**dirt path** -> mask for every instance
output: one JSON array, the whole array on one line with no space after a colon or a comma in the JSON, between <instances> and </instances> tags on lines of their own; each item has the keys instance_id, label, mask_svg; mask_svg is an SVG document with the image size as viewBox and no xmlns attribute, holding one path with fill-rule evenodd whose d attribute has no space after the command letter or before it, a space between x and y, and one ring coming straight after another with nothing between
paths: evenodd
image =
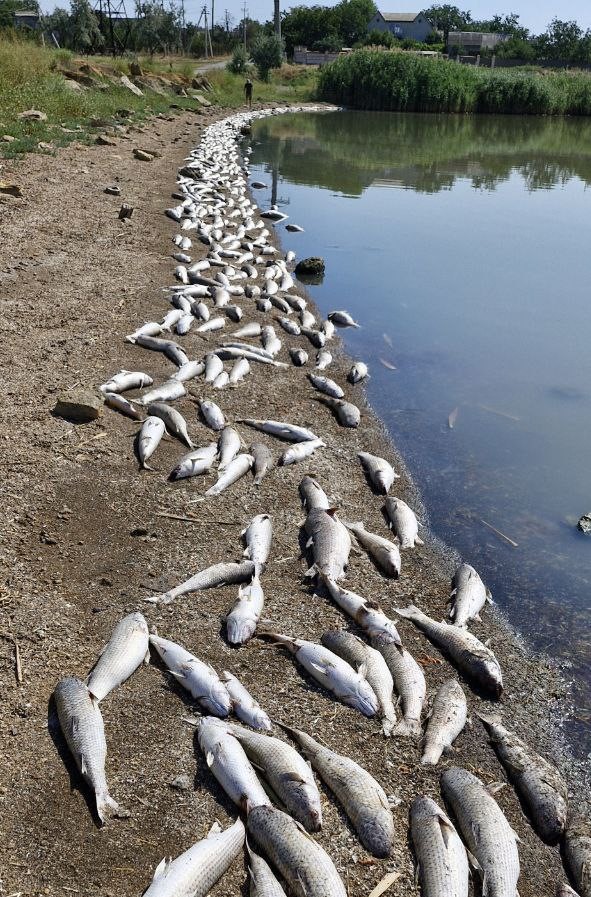
<instances>
[{"instance_id":1,"label":"dirt path","mask_svg":"<svg viewBox=\"0 0 591 897\"><path fill-rule=\"evenodd\" d=\"M329 745L361 761L402 804L396 809L397 841L393 858L383 863L368 857L329 795L322 796L325 825L320 840L333 856L353 897L363 897L392 868L402 873L391 894L403 895L414 889L414 872L407 841L407 813L412 798L423 790L439 800L438 769L420 768L416 742L380 737L377 724L330 700L298 672L284 652L254 640L238 652L220 637L223 616L235 600L235 587L192 595L160 609L141 602L145 596L174 584L213 561L239 558L242 527L258 512L273 513L275 530L272 558L264 578L267 617L287 633L318 639L327 628L346 625L341 613L306 585L298 538L302 515L296 488L304 473L313 472L348 516L385 535L380 500L371 493L354 458L358 448L393 456L379 423L365 407L359 431L343 431L313 398L301 371L258 368L239 388L216 394L228 420L243 416L286 418L314 428L329 446L310 463L272 472L258 489L245 479L216 500L188 505L204 492L203 480L170 485L165 478L183 449L170 439L159 448L155 473L138 472L131 445L137 426L107 409L99 422L77 427L51 415L57 392L79 384L96 386L121 367L144 369L161 380L169 363L122 340L140 322L161 317L166 308L160 289L171 281L171 222L164 217L178 166L210 117L183 115L173 120L157 120L116 147L70 147L55 157L34 157L4 166L1 176L22 182L25 198L0 204L0 293L3 339L0 459L4 470L0 647L0 875L4 894L133 897L142 893L162 856L178 854L207 831L215 818L226 826L235 813L194 749L192 727L183 721L191 705L156 665L141 670L103 703L108 745L107 774L112 794L132 815L97 829L52 714L50 697L58 679L69 673L83 678L121 615L139 608L160 633L184 644L219 670L228 669L239 675L271 715L320 735ZM531 741L548 749L544 722L555 701L549 672L528 661L507 631L489 614L475 632L490 641L505 670L504 716ZM441 618L448 592L449 569L435 545L405 555L400 582L384 581L364 555L354 555L346 585L391 609L415 600ZM509 786L497 796L523 841L520 897L547 897L562 874L557 850L543 846L533 834ZM476 720L458 739L456 752L441 765L462 764L491 782L503 776ZM424 665L430 694L452 671L408 623L400 625L404 640ZM211 894L227 897L247 893L243 864L239 861ZM179 403L198 445L210 441L212 433L197 421L194 404L188 398ZM148 164L131 158L133 145L157 149L161 156ZM161 512L184 514L188 509L199 518L195 525L160 516ZM116 219L121 200L136 208L129 224ZM13 636L20 646L23 683L16 683ZM347 360L340 356L330 374L343 384ZM186 791L172 788L170 782L183 773L194 783ZM203 352L202 343L189 333L190 356ZM121 199L103 194L105 185L119 183ZM406 479L396 493L415 501ZM465 687L472 707L483 704ZM194 381L192 392L205 395L207 391ZM276 458L281 446L267 439ZM359 402L359 387L346 389Z\"/></svg>"}]
</instances>

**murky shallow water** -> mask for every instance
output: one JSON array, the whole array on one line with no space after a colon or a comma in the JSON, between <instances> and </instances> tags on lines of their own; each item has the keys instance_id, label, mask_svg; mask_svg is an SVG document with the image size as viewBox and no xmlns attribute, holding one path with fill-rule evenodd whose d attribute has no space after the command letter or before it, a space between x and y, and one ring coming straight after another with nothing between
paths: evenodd
<instances>
[{"instance_id":1,"label":"murky shallow water","mask_svg":"<svg viewBox=\"0 0 591 897\"><path fill-rule=\"evenodd\" d=\"M264 120L254 125L252 175L270 185L256 194L261 205L274 200L306 233L293 235L278 227L284 245L301 256L322 255L326 261L326 280L309 290L322 311L346 307L364 326L344 333L347 350L370 364L369 398L393 436L422 492L434 532L477 567L501 607L532 648L560 658L575 681L575 708L567 731L583 757L591 753L591 540L575 530L576 519L591 508L591 122L509 117L460 117L348 112L287 115Z\"/></svg>"}]
</instances>

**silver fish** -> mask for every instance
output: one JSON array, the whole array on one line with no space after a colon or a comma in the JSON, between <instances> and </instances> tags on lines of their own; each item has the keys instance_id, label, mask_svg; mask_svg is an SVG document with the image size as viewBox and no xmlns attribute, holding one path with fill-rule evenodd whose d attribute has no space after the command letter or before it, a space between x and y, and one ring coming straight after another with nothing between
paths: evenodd
<instances>
[{"instance_id":1,"label":"silver fish","mask_svg":"<svg viewBox=\"0 0 591 897\"><path fill-rule=\"evenodd\" d=\"M591 824L589 820L576 814L568 823L565 835L563 848L565 865L571 876L580 897L591 897Z\"/></svg>"},{"instance_id":2,"label":"silver fish","mask_svg":"<svg viewBox=\"0 0 591 897\"><path fill-rule=\"evenodd\" d=\"M271 804L239 740L235 738L230 725L212 717L206 717L201 720L198 730L198 742L205 756L208 767L230 799L242 809Z\"/></svg>"},{"instance_id":3,"label":"silver fish","mask_svg":"<svg viewBox=\"0 0 591 897\"><path fill-rule=\"evenodd\" d=\"M245 475L252 468L254 461L253 456L245 453L237 455L224 469L224 472L219 476L217 482L204 492L205 496L218 495Z\"/></svg>"},{"instance_id":4,"label":"silver fish","mask_svg":"<svg viewBox=\"0 0 591 897\"><path fill-rule=\"evenodd\" d=\"M217 455L218 447L216 443L211 443L204 447L192 450L181 458L171 473L169 478L173 481L198 475L208 472L211 468Z\"/></svg>"},{"instance_id":5,"label":"silver fish","mask_svg":"<svg viewBox=\"0 0 591 897\"><path fill-rule=\"evenodd\" d=\"M375 649L369 646L354 634L346 631L329 631L322 636L321 641L324 646L345 660L355 669L362 671L378 700L383 733L387 737L391 736L396 724L396 710L392 699L394 687L393 679L384 657Z\"/></svg>"},{"instance_id":6,"label":"silver fish","mask_svg":"<svg viewBox=\"0 0 591 897\"><path fill-rule=\"evenodd\" d=\"M213 668L193 655L181 646L171 641L156 635L150 635L150 644L156 651L167 668L176 679L208 713L223 717L229 714L231 707L231 700L226 688Z\"/></svg>"},{"instance_id":7,"label":"silver fish","mask_svg":"<svg viewBox=\"0 0 591 897\"><path fill-rule=\"evenodd\" d=\"M167 401L172 401L186 395L186 390L182 382L175 379L171 379L160 386L150 390L136 400L143 405L146 406L154 402Z\"/></svg>"},{"instance_id":8,"label":"silver fish","mask_svg":"<svg viewBox=\"0 0 591 897\"><path fill-rule=\"evenodd\" d=\"M401 641L394 622L388 618L377 604L362 597L351 591L345 589L324 574L319 574L319 578L323 583L334 602L357 623L360 628L370 637L382 637L385 642L389 641L401 646Z\"/></svg>"},{"instance_id":9,"label":"silver fish","mask_svg":"<svg viewBox=\"0 0 591 897\"><path fill-rule=\"evenodd\" d=\"M218 442L219 462L218 469L223 470L233 460L240 450L242 444L240 436L234 428L226 426L221 432Z\"/></svg>"},{"instance_id":10,"label":"silver fish","mask_svg":"<svg viewBox=\"0 0 591 897\"><path fill-rule=\"evenodd\" d=\"M282 344L277 336L273 327L269 325L267 325L262 328L261 337L263 348L274 357L281 350Z\"/></svg>"},{"instance_id":11,"label":"silver fish","mask_svg":"<svg viewBox=\"0 0 591 897\"><path fill-rule=\"evenodd\" d=\"M320 744L305 732L280 724L291 736L309 759L313 767L343 807L363 845L373 856L384 858L390 855L393 846L395 833L392 812L385 792L376 780L361 766L346 756L339 754Z\"/></svg>"},{"instance_id":12,"label":"silver fish","mask_svg":"<svg viewBox=\"0 0 591 897\"><path fill-rule=\"evenodd\" d=\"M198 573L186 581L160 595L144 599L148 603L163 604L169 604L177 597L195 591L237 583L250 581L254 573L254 564L250 561L243 561L239 563L225 562L215 564Z\"/></svg>"},{"instance_id":13,"label":"silver fish","mask_svg":"<svg viewBox=\"0 0 591 897\"><path fill-rule=\"evenodd\" d=\"M290 816L273 807L254 807L248 814L247 825L248 833L284 878L295 897L347 897L344 885L332 861L323 848L307 835Z\"/></svg>"},{"instance_id":14,"label":"silver fish","mask_svg":"<svg viewBox=\"0 0 591 897\"><path fill-rule=\"evenodd\" d=\"M135 389L140 389L153 384L153 378L143 372L122 370L100 386L101 393L119 393Z\"/></svg>"},{"instance_id":15,"label":"silver fish","mask_svg":"<svg viewBox=\"0 0 591 897\"><path fill-rule=\"evenodd\" d=\"M319 831L322 825L322 815L320 797L313 775L308 764L293 747L280 739L246 729L236 725L231 725L231 731L241 744L252 763L259 769L271 788L287 809L289 813L303 825L307 831Z\"/></svg>"},{"instance_id":16,"label":"silver fish","mask_svg":"<svg viewBox=\"0 0 591 897\"><path fill-rule=\"evenodd\" d=\"M149 659L148 627L145 619L141 613L136 612L126 616L119 621L87 680L87 687L92 697L99 702L118 686L127 680L143 662L147 663Z\"/></svg>"},{"instance_id":17,"label":"silver fish","mask_svg":"<svg viewBox=\"0 0 591 897\"><path fill-rule=\"evenodd\" d=\"M335 331L335 324L330 320L328 319L321 322L321 329L325 336L328 341L333 338Z\"/></svg>"},{"instance_id":18,"label":"silver fish","mask_svg":"<svg viewBox=\"0 0 591 897\"><path fill-rule=\"evenodd\" d=\"M159 417L151 416L144 421L137 437L137 449L141 467L143 469L153 469L148 466L147 462L158 446L165 432L165 424Z\"/></svg>"},{"instance_id":19,"label":"silver fish","mask_svg":"<svg viewBox=\"0 0 591 897\"><path fill-rule=\"evenodd\" d=\"M568 795L566 783L554 765L534 751L518 737L508 730L497 720L478 713L488 735L490 741L523 803L527 806L532 824L539 837L548 844L556 844L563 835L567 825Z\"/></svg>"},{"instance_id":20,"label":"silver fish","mask_svg":"<svg viewBox=\"0 0 591 897\"><path fill-rule=\"evenodd\" d=\"M185 382L196 377L201 375L205 369L205 365L203 361L189 361L184 364L175 372L170 379Z\"/></svg>"},{"instance_id":21,"label":"silver fish","mask_svg":"<svg viewBox=\"0 0 591 897\"><path fill-rule=\"evenodd\" d=\"M326 494L318 482L311 477L305 476L300 483L299 490L303 506L308 511L318 508L326 510L330 509L331 505Z\"/></svg>"},{"instance_id":22,"label":"silver fish","mask_svg":"<svg viewBox=\"0 0 591 897\"><path fill-rule=\"evenodd\" d=\"M310 371L307 376L313 386L322 393L337 399L342 399L344 395L342 388L332 379L325 377L312 374Z\"/></svg>"},{"instance_id":23,"label":"silver fish","mask_svg":"<svg viewBox=\"0 0 591 897\"><path fill-rule=\"evenodd\" d=\"M189 360L181 346L173 341L141 334L136 337L136 344L152 351L157 351L161 352L175 364L180 367Z\"/></svg>"},{"instance_id":24,"label":"silver fish","mask_svg":"<svg viewBox=\"0 0 591 897\"><path fill-rule=\"evenodd\" d=\"M229 381L229 375L227 371L223 370L218 375L215 379L212 384L213 388L220 389L225 388Z\"/></svg>"},{"instance_id":25,"label":"silver fish","mask_svg":"<svg viewBox=\"0 0 591 897\"><path fill-rule=\"evenodd\" d=\"M357 671L335 654L317 643L302 639L298 639L272 632L264 633L276 642L286 647L313 678L345 704L358 710L366 716L371 717L376 715L379 705L377 697L366 679L363 671Z\"/></svg>"},{"instance_id":26,"label":"silver fish","mask_svg":"<svg viewBox=\"0 0 591 897\"><path fill-rule=\"evenodd\" d=\"M242 319L243 315L243 311L239 306L235 305L226 305L225 312L228 318L235 323L237 323Z\"/></svg>"},{"instance_id":27,"label":"silver fish","mask_svg":"<svg viewBox=\"0 0 591 897\"><path fill-rule=\"evenodd\" d=\"M499 698L503 689L502 672L494 653L473 635L466 630L444 623L438 623L423 613L413 605L403 609L394 609L398 615L410 620L435 644L448 655L465 675L474 680L495 698Z\"/></svg>"},{"instance_id":28,"label":"silver fish","mask_svg":"<svg viewBox=\"0 0 591 897\"><path fill-rule=\"evenodd\" d=\"M315 440L308 440L304 442L297 443L285 450L279 459L279 465L285 466L297 463L309 457L319 448L326 447L326 443L320 438Z\"/></svg>"},{"instance_id":29,"label":"silver fish","mask_svg":"<svg viewBox=\"0 0 591 897\"><path fill-rule=\"evenodd\" d=\"M230 372L229 378L229 382L234 385L238 384L250 371L250 364L246 358L238 358L235 362Z\"/></svg>"},{"instance_id":30,"label":"silver fish","mask_svg":"<svg viewBox=\"0 0 591 897\"><path fill-rule=\"evenodd\" d=\"M250 878L250 886L249 893L250 897L285 897L285 893L266 861L258 854L252 850L247 841L248 867Z\"/></svg>"},{"instance_id":31,"label":"silver fish","mask_svg":"<svg viewBox=\"0 0 591 897\"><path fill-rule=\"evenodd\" d=\"M254 635L257 624L262 614L264 603L264 594L257 574L248 585L240 585L239 590L238 600L226 618L226 625L227 637L230 644L244 644Z\"/></svg>"},{"instance_id":32,"label":"silver fish","mask_svg":"<svg viewBox=\"0 0 591 897\"><path fill-rule=\"evenodd\" d=\"M579 897L578 893L565 882L561 882L557 885L556 892L556 897Z\"/></svg>"},{"instance_id":33,"label":"silver fish","mask_svg":"<svg viewBox=\"0 0 591 897\"><path fill-rule=\"evenodd\" d=\"M385 506L385 510L389 521L389 525L392 529L399 541L401 549L424 545L423 540L419 538L418 533L419 523L413 511L405 502L398 498L392 497L386 499Z\"/></svg>"},{"instance_id":34,"label":"silver fish","mask_svg":"<svg viewBox=\"0 0 591 897\"><path fill-rule=\"evenodd\" d=\"M410 829L414 851L417 861L417 870L423 897L468 897L469 889L469 867L467 853L455 828L446 814L430 797L420 796L413 801L410 811Z\"/></svg>"},{"instance_id":35,"label":"silver fish","mask_svg":"<svg viewBox=\"0 0 591 897\"><path fill-rule=\"evenodd\" d=\"M186 420L177 410L163 403L154 402L147 407L148 414L152 416L159 417L164 423L168 432L186 444L190 449L194 449L194 445L190 438L188 433Z\"/></svg>"},{"instance_id":36,"label":"silver fish","mask_svg":"<svg viewBox=\"0 0 591 897\"><path fill-rule=\"evenodd\" d=\"M400 575L401 565L400 551L396 544L382 537L367 530L362 522L350 523L345 522L345 526L352 532L361 547L366 550L375 563L384 574L390 577L396 578Z\"/></svg>"},{"instance_id":37,"label":"silver fish","mask_svg":"<svg viewBox=\"0 0 591 897\"><path fill-rule=\"evenodd\" d=\"M173 309L166 314L161 323L161 329L164 331L170 331L172 327L176 325L186 313L185 309L179 306L179 307ZM185 300L188 304L188 300Z\"/></svg>"},{"instance_id":38,"label":"silver fish","mask_svg":"<svg viewBox=\"0 0 591 897\"><path fill-rule=\"evenodd\" d=\"M298 367L305 365L308 361L308 354L303 349L295 348L290 348L289 351L290 357L294 365Z\"/></svg>"},{"instance_id":39,"label":"silver fish","mask_svg":"<svg viewBox=\"0 0 591 897\"><path fill-rule=\"evenodd\" d=\"M200 333L217 332L225 327L225 318L220 316L219 317L211 318L197 327L195 332Z\"/></svg>"},{"instance_id":40,"label":"silver fish","mask_svg":"<svg viewBox=\"0 0 591 897\"><path fill-rule=\"evenodd\" d=\"M366 364L362 362L355 362L352 366L346 378L353 384L358 383L365 379L369 376L368 368Z\"/></svg>"},{"instance_id":41,"label":"silver fish","mask_svg":"<svg viewBox=\"0 0 591 897\"><path fill-rule=\"evenodd\" d=\"M134 420L140 421L144 421L144 415L141 410L123 396L119 394L106 392L104 395L104 404L108 407L119 412L128 417Z\"/></svg>"},{"instance_id":42,"label":"silver fish","mask_svg":"<svg viewBox=\"0 0 591 897\"><path fill-rule=\"evenodd\" d=\"M330 312L327 316L328 320L338 327L351 327L358 328L360 325L354 321L354 320L348 312L341 310Z\"/></svg>"},{"instance_id":43,"label":"silver fish","mask_svg":"<svg viewBox=\"0 0 591 897\"><path fill-rule=\"evenodd\" d=\"M452 589L449 600L452 605L449 616L455 626L465 627L473 619L480 621L480 612L487 601L491 602L491 596L475 569L468 564L463 563L457 569L452 579Z\"/></svg>"},{"instance_id":44,"label":"silver fish","mask_svg":"<svg viewBox=\"0 0 591 897\"><path fill-rule=\"evenodd\" d=\"M148 322L138 328L132 333L126 336L125 340L130 343L135 343L138 336L158 336L161 332L161 325L157 322Z\"/></svg>"},{"instance_id":45,"label":"silver fish","mask_svg":"<svg viewBox=\"0 0 591 897\"><path fill-rule=\"evenodd\" d=\"M333 412L339 424L344 427L349 428L355 428L359 426L361 416L359 408L352 403L325 395L321 395L315 398L329 407Z\"/></svg>"},{"instance_id":46,"label":"silver fish","mask_svg":"<svg viewBox=\"0 0 591 897\"><path fill-rule=\"evenodd\" d=\"M255 729L266 731L270 731L272 727L271 721L266 713L239 680L229 672L224 671L222 677L232 701L232 707L235 714L240 720Z\"/></svg>"},{"instance_id":47,"label":"silver fish","mask_svg":"<svg viewBox=\"0 0 591 897\"><path fill-rule=\"evenodd\" d=\"M317 352L316 359L316 369L322 370L328 367L332 363L333 359L332 354L327 350L322 348Z\"/></svg>"},{"instance_id":48,"label":"silver fish","mask_svg":"<svg viewBox=\"0 0 591 897\"><path fill-rule=\"evenodd\" d=\"M295 425L274 420L244 419L238 418L237 422L244 423L253 428L286 441L295 442L299 442L309 440L316 440L318 437L311 430Z\"/></svg>"},{"instance_id":49,"label":"silver fish","mask_svg":"<svg viewBox=\"0 0 591 897\"><path fill-rule=\"evenodd\" d=\"M270 515L266 514L259 514L253 518L249 525L243 530L241 534L244 538L246 547L244 551L244 556L250 559L255 564L255 575L260 575L264 568L268 559L270 551L272 539L272 519Z\"/></svg>"},{"instance_id":50,"label":"silver fish","mask_svg":"<svg viewBox=\"0 0 591 897\"><path fill-rule=\"evenodd\" d=\"M218 431L223 429L226 425L223 413L217 404L209 400L199 400L199 406L204 422L212 429Z\"/></svg>"},{"instance_id":51,"label":"silver fish","mask_svg":"<svg viewBox=\"0 0 591 897\"><path fill-rule=\"evenodd\" d=\"M231 334L232 338L235 339L254 338L260 336L261 332L261 325L257 322L248 322Z\"/></svg>"},{"instance_id":52,"label":"silver fish","mask_svg":"<svg viewBox=\"0 0 591 897\"><path fill-rule=\"evenodd\" d=\"M343 578L347 567L351 548L351 542L347 529L339 519L333 509L312 508L307 515L304 526L309 537L305 547L312 549L313 564L306 573L307 577L312 577L318 573L323 573L332 579L337 580Z\"/></svg>"},{"instance_id":53,"label":"silver fish","mask_svg":"<svg viewBox=\"0 0 591 897\"><path fill-rule=\"evenodd\" d=\"M254 441L251 445L249 450L254 459L253 470L254 477L253 482L254 485L260 485L264 477L273 466L273 457L269 449L264 443Z\"/></svg>"},{"instance_id":54,"label":"silver fish","mask_svg":"<svg viewBox=\"0 0 591 897\"><path fill-rule=\"evenodd\" d=\"M186 335L189 331L195 321L195 318L192 313L186 313L179 320L176 325L175 330L178 335Z\"/></svg>"},{"instance_id":55,"label":"silver fish","mask_svg":"<svg viewBox=\"0 0 591 897\"><path fill-rule=\"evenodd\" d=\"M213 383L216 378L224 369L223 361L221 359L217 354L210 353L205 356L205 383Z\"/></svg>"},{"instance_id":56,"label":"silver fish","mask_svg":"<svg viewBox=\"0 0 591 897\"><path fill-rule=\"evenodd\" d=\"M424 675L420 667L409 652L404 647L386 639L382 636L373 636L371 640L372 646L382 654L389 668L393 678L395 689L399 696L402 710L402 720L397 724L395 732L400 735L417 737L421 735L421 714L426 695L426 684Z\"/></svg>"},{"instance_id":57,"label":"silver fish","mask_svg":"<svg viewBox=\"0 0 591 897\"><path fill-rule=\"evenodd\" d=\"M399 478L390 464L384 459L366 452L358 452L357 455L366 473L375 489L380 493L387 494L395 479Z\"/></svg>"},{"instance_id":58,"label":"silver fish","mask_svg":"<svg viewBox=\"0 0 591 897\"><path fill-rule=\"evenodd\" d=\"M421 764L436 765L444 751L448 751L456 738L464 728L467 718L467 705L465 695L458 681L454 679L450 679L442 684L436 693L428 720L423 743L423 753L421 759Z\"/></svg>"},{"instance_id":59,"label":"silver fish","mask_svg":"<svg viewBox=\"0 0 591 897\"><path fill-rule=\"evenodd\" d=\"M115 813L119 810L117 803L110 796L105 774L105 764L107 749L102 716L97 703L93 700L85 684L75 677L65 677L57 684L54 695L60 725L69 749L83 777L95 795L97 814L102 823L106 816Z\"/></svg>"},{"instance_id":60,"label":"silver fish","mask_svg":"<svg viewBox=\"0 0 591 897\"><path fill-rule=\"evenodd\" d=\"M517 848L517 837L497 803L481 781L465 769L453 767L444 772L441 777L441 787L445 800L451 807L466 845L478 862L482 870L482 892L490 897L515 897L520 870L519 856Z\"/></svg>"},{"instance_id":61,"label":"silver fish","mask_svg":"<svg viewBox=\"0 0 591 897\"><path fill-rule=\"evenodd\" d=\"M241 852L245 839L245 830L242 821L238 818L235 823L223 832L212 832L204 839L198 842L174 860L163 859L156 869L152 883L144 893L144 897L205 897Z\"/></svg>"}]
</instances>

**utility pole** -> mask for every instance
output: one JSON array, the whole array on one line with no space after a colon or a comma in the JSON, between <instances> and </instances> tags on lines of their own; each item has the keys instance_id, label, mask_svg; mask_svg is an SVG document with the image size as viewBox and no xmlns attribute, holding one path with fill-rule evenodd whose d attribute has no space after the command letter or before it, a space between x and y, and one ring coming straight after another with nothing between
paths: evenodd
<instances>
[{"instance_id":1,"label":"utility pole","mask_svg":"<svg viewBox=\"0 0 591 897\"><path fill-rule=\"evenodd\" d=\"M281 39L281 30L280 7L280 0L274 0L274 30L276 35L279 40Z\"/></svg>"},{"instance_id":2,"label":"utility pole","mask_svg":"<svg viewBox=\"0 0 591 897\"><path fill-rule=\"evenodd\" d=\"M214 24L214 18L215 4L215 0L211 0L211 31L213 34ZM213 57L213 53L212 51L212 55Z\"/></svg>"},{"instance_id":3,"label":"utility pole","mask_svg":"<svg viewBox=\"0 0 591 897\"><path fill-rule=\"evenodd\" d=\"M244 51L247 52L247 11L246 2L244 2L243 7L243 35Z\"/></svg>"}]
</instances>

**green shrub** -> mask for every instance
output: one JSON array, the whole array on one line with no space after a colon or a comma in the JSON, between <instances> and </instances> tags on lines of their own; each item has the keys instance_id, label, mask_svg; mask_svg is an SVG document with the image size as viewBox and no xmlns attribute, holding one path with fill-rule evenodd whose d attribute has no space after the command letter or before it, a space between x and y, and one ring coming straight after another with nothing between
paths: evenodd
<instances>
[{"instance_id":1,"label":"green shrub","mask_svg":"<svg viewBox=\"0 0 591 897\"><path fill-rule=\"evenodd\" d=\"M227 69L234 74L243 74L247 72L249 58L246 50L242 44L235 46L233 51L231 60L227 63Z\"/></svg>"},{"instance_id":2,"label":"green shrub","mask_svg":"<svg viewBox=\"0 0 591 897\"><path fill-rule=\"evenodd\" d=\"M281 40L275 35L262 35L256 39L252 46L250 54L261 80L267 82L269 78L270 71L280 67L283 61L284 50Z\"/></svg>"}]
</instances>

